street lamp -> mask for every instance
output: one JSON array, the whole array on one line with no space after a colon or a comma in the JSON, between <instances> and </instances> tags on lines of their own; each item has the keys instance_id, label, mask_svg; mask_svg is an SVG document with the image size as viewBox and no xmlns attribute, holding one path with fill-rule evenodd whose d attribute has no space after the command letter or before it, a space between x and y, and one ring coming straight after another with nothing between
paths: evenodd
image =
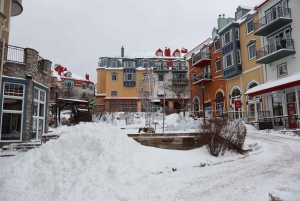
<instances>
[{"instance_id":1,"label":"street lamp","mask_svg":"<svg viewBox=\"0 0 300 201\"><path fill-rule=\"evenodd\" d=\"M205 122L205 116L204 103L204 92L205 86L203 82L201 86L202 92L202 104L203 110L203 114L204 124Z\"/></svg>"},{"instance_id":2,"label":"street lamp","mask_svg":"<svg viewBox=\"0 0 300 201\"><path fill-rule=\"evenodd\" d=\"M58 106L58 94L59 88L60 87L56 86L56 112L55 125L57 129L58 125L58 120L57 122L58 118L57 120L58 110L57 112Z\"/></svg>"}]
</instances>

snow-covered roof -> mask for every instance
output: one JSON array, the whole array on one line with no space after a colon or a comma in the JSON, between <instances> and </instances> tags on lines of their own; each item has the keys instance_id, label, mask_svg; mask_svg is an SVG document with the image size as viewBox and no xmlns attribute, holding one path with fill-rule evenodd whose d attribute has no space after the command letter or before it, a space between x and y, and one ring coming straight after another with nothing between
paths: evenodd
<instances>
[{"instance_id":1,"label":"snow-covered roof","mask_svg":"<svg viewBox=\"0 0 300 201\"><path fill-rule=\"evenodd\" d=\"M192 54L201 50L205 44L210 42L211 41L213 40L210 38L209 38L207 39L197 46L187 53L185 56L187 60L191 59Z\"/></svg>"},{"instance_id":2,"label":"snow-covered roof","mask_svg":"<svg viewBox=\"0 0 300 201\"><path fill-rule=\"evenodd\" d=\"M61 77L62 78L68 78L66 79L71 78L77 80L79 80L89 82L93 82L91 81L86 79L68 70L69 71L63 71L60 76L57 71L55 69L51 68L51 69L53 72L52 76L56 77L57 79L57 81L62 81ZM67 74L65 73L70 72L72 75L72 77L67 77L63 74Z\"/></svg>"},{"instance_id":3,"label":"snow-covered roof","mask_svg":"<svg viewBox=\"0 0 300 201\"><path fill-rule=\"evenodd\" d=\"M252 10L254 8L252 7L251 7L239 5L238 7L242 8L243 9L247 9Z\"/></svg>"}]
</instances>

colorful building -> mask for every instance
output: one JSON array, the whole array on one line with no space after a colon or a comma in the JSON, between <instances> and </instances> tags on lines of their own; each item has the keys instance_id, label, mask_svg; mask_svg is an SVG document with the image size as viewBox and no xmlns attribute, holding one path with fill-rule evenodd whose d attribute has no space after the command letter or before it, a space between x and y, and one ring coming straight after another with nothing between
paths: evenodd
<instances>
[{"instance_id":1,"label":"colorful building","mask_svg":"<svg viewBox=\"0 0 300 201\"><path fill-rule=\"evenodd\" d=\"M184 55L186 54L187 50L183 48L180 52L177 48L171 55L171 50L167 47L164 51L159 49L154 53L149 52L126 56L124 54L124 48L122 47L120 56L108 57L101 57L99 60L99 66L97 69L97 104L105 106L111 110L118 111L122 111L129 110L135 112L143 111L142 105L138 93L138 89L140 82L144 78L151 77L151 82L148 87L149 89L148 93L152 100L154 106L158 108L162 106L163 100L165 98L166 105L170 108L176 107L176 97L173 97L171 93L167 92L164 94L161 83L168 82L181 85L187 85L187 67L185 66Z\"/></svg>"},{"instance_id":2,"label":"colorful building","mask_svg":"<svg viewBox=\"0 0 300 201\"><path fill-rule=\"evenodd\" d=\"M256 64L264 66L265 76L265 83L248 90L246 93L249 97L262 97L267 103L267 107L271 114L270 114L272 126L277 129L285 127L286 128L299 128L299 119L300 109L299 105L300 95L300 78L299 59L297 56L297 49L299 52L300 41L295 38L300 32L300 16L298 9L300 6L300 1L296 0L280 0L273 1L267 0L254 8L258 12L259 18L254 21L254 35L261 37L261 48L256 48Z\"/></svg>"}]
</instances>

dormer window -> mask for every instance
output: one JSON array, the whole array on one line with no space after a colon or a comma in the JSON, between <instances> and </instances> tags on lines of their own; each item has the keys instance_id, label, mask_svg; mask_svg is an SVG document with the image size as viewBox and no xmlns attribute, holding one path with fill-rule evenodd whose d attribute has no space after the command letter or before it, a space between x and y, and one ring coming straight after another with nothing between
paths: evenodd
<instances>
[{"instance_id":1,"label":"dormer window","mask_svg":"<svg viewBox=\"0 0 300 201\"><path fill-rule=\"evenodd\" d=\"M180 57L180 52L175 52L175 57Z\"/></svg>"},{"instance_id":2,"label":"dormer window","mask_svg":"<svg viewBox=\"0 0 300 201\"><path fill-rule=\"evenodd\" d=\"M148 62L144 61L143 64L144 69L145 68L149 68L149 62L147 61Z\"/></svg>"},{"instance_id":3,"label":"dormer window","mask_svg":"<svg viewBox=\"0 0 300 201\"><path fill-rule=\"evenodd\" d=\"M111 61L111 67L116 68L117 66L117 61Z\"/></svg>"},{"instance_id":4,"label":"dormer window","mask_svg":"<svg viewBox=\"0 0 300 201\"><path fill-rule=\"evenodd\" d=\"M161 56L163 56L163 52L157 52L157 56L163 57Z\"/></svg>"},{"instance_id":5,"label":"dormer window","mask_svg":"<svg viewBox=\"0 0 300 201\"><path fill-rule=\"evenodd\" d=\"M67 77L70 78L72 77L72 73L71 72L67 72Z\"/></svg>"},{"instance_id":6,"label":"dormer window","mask_svg":"<svg viewBox=\"0 0 300 201\"><path fill-rule=\"evenodd\" d=\"M220 49L219 44L219 39L218 39L214 41L214 51L216 51Z\"/></svg>"},{"instance_id":7,"label":"dormer window","mask_svg":"<svg viewBox=\"0 0 300 201\"><path fill-rule=\"evenodd\" d=\"M242 18L242 11L241 11L237 13L236 16L236 20L238 20Z\"/></svg>"}]
</instances>

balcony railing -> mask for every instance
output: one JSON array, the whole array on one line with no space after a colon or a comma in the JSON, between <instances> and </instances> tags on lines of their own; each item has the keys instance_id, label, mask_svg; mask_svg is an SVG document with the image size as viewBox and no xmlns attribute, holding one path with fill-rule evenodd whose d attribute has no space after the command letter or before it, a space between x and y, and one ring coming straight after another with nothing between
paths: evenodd
<instances>
[{"instance_id":1,"label":"balcony railing","mask_svg":"<svg viewBox=\"0 0 300 201\"><path fill-rule=\"evenodd\" d=\"M274 42L269 44L270 45L265 46L262 48L257 50L256 53L256 57L257 63L262 63L267 64L277 60L281 59L290 55L295 54L294 41L293 39L279 39Z\"/></svg>"},{"instance_id":2,"label":"balcony railing","mask_svg":"<svg viewBox=\"0 0 300 201\"><path fill-rule=\"evenodd\" d=\"M178 84L182 85L190 83L187 81L189 80L185 78L177 79L179 78L175 79L177 78L173 79L172 80L172 84L175 85L173 84Z\"/></svg>"},{"instance_id":3,"label":"balcony railing","mask_svg":"<svg viewBox=\"0 0 300 201\"><path fill-rule=\"evenodd\" d=\"M211 73L212 72L206 72L208 73L203 73L199 74L194 77L193 78L193 83L195 83L201 80L206 79L211 79L212 78Z\"/></svg>"},{"instance_id":4,"label":"balcony railing","mask_svg":"<svg viewBox=\"0 0 300 201\"><path fill-rule=\"evenodd\" d=\"M24 63L24 48L19 47L10 45L7 45L7 54L6 61L11 62Z\"/></svg>"},{"instance_id":5,"label":"balcony railing","mask_svg":"<svg viewBox=\"0 0 300 201\"><path fill-rule=\"evenodd\" d=\"M200 51L200 52L193 56L192 62L194 66L194 64L202 63L200 62L205 60L206 61L211 59L210 54L211 53L208 53Z\"/></svg>"},{"instance_id":6,"label":"balcony railing","mask_svg":"<svg viewBox=\"0 0 300 201\"><path fill-rule=\"evenodd\" d=\"M266 36L271 33L283 26L291 22L292 21L291 16L291 10L290 8L278 7L271 10L271 11L254 23L254 34L257 35L262 36Z\"/></svg>"},{"instance_id":7,"label":"balcony railing","mask_svg":"<svg viewBox=\"0 0 300 201\"><path fill-rule=\"evenodd\" d=\"M172 69L172 71L187 71L187 67L183 66L179 67L180 66L173 66Z\"/></svg>"},{"instance_id":8,"label":"balcony railing","mask_svg":"<svg viewBox=\"0 0 300 201\"><path fill-rule=\"evenodd\" d=\"M154 66L154 71L169 71L168 67L166 66L168 65L162 65L160 66Z\"/></svg>"}]
</instances>

